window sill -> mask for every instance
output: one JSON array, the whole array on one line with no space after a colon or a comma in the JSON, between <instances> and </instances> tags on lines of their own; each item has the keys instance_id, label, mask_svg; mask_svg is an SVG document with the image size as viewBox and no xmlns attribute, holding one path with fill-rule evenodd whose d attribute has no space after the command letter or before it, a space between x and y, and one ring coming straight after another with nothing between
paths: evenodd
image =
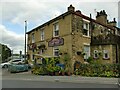
<instances>
[{"instance_id":1,"label":"window sill","mask_svg":"<svg viewBox=\"0 0 120 90\"><path fill-rule=\"evenodd\" d=\"M45 41L45 39L41 40L39 41Z\"/></svg>"},{"instance_id":2,"label":"window sill","mask_svg":"<svg viewBox=\"0 0 120 90\"><path fill-rule=\"evenodd\" d=\"M53 38L55 38L59 37L59 35L57 36L53 36Z\"/></svg>"},{"instance_id":3,"label":"window sill","mask_svg":"<svg viewBox=\"0 0 120 90\"><path fill-rule=\"evenodd\" d=\"M83 36L83 37L90 38L92 37L84 35Z\"/></svg>"},{"instance_id":4,"label":"window sill","mask_svg":"<svg viewBox=\"0 0 120 90\"><path fill-rule=\"evenodd\" d=\"M103 60L110 60L110 58L103 58Z\"/></svg>"},{"instance_id":5,"label":"window sill","mask_svg":"<svg viewBox=\"0 0 120 90\"><path fill-rule=\"evenodd\" d=\"M34 61L36 60L32 60L30 61Z\"/></svg>"},{"instance_id":6,"label":"window sill","mask_svg":"<svg viewBox=\"0 0 120 90\"><path fill-rule=\"evenodd\" d=\"M95 57L92 59L99 59L99 57Z\"/></svg>"},{"instance_id":7,"label":"window sill","mask_svg":"<svg viewBox=\"0 0 120 90\"><path fill-rule=\"evenodd\" d=\"M41 40L38 42L43 42L47 40Z\"/></svg>"}]
</instances>

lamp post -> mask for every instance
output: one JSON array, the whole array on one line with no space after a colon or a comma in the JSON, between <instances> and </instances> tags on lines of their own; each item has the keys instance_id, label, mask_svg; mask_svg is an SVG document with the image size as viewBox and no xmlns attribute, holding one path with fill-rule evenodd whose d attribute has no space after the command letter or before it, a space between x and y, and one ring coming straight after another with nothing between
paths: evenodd
<instances>
[{"instance_id":1,"label":"lamp post","mask_svg":"<svg viewBox=\"0 0 120 90\"><path fill-rule=\"evenodd\" d=\"M11 50L12 58L13 61L13 50Z\"/></svg>"},{"instance_id":2,"label":"lamp post","mask_svg":"<svg viewBox=\"0 0 120 90\"><path fill-rule=\"evenodd\" d=\"M26 38L27 26L27 21L25 21L25 52L24 50L25 55L24 57L26 62Z\"/></svg>"}]
</instances>

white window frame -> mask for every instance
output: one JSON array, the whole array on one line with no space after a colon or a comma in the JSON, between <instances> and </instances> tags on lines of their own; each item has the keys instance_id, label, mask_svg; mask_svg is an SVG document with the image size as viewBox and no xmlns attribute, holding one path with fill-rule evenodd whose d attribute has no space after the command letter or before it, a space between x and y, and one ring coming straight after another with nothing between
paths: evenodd
<instances>
[{"instance_id":1,"label":"white window frame","mask_svg":"<svg viewBox=\"0 0 120 90\"><path fill-rule=\"evenodd\" d=\"M115 35L119 35L118 32L117 28L116 30L115 28Z\"/></svg>"},{"instance_id":2,"label":"white window frame","mask_svg":"<svg viewBox=\"0 0 120 90\"><path fill-rule=\"evenodd\" d=\"M34 61L35 59L35 55L33 54L31 54L31 60Z\"/></svg>"},{"instance_id":3,"label":"white window frame","mask_svg":"<svg viewBox=\"0 0 120 90\"><path fill-rule=\"evenodd\" d=\"M31 38L32 36L32 43L35 43L35 34L33 32Z\"/></svg>"},{"instance_id":4,"label":"white window frame","mask_svg":"<svg viewBox=\"0 0 120 90\"><path fill-rule=\"evenodd\" d=\"M100 34L103 34L104 33L104 29L101 25L100 27Z\"/></svg>"},{"instance_id":5,"label":"white window frame","mask_svg":"<svg viewBox=\"0 0 120 90\"><path fill-rule=\"evenodd\" d=\"M84 54L84 59L87 60L90 56L90 46L91 45L88 44L84 45L84 48L87 47L89 47L89 53L88 51L86 56L85 48L84 50L85 56Z\"/></svg>"},{"instance_id":6,"label":"white window frame","mask_svg":"<svg viewBox=\"0 0 120 90\"><path fill-rule=\"evenodd\" d=\"M59 25L57 21L56 23L53 24L53 35L54 37L59 36ZM56 31L58 34L58 35L56 35Z\"/></svg>"},{"instance_id":7,"label":"white window frame","mask_svg":"<svg viewBox=\"0 0 120 90\"><path fill-rule=\"evenodd\" d=\"M59 54L59 48L57 47L53 47L53 56L57 56L58 58ZM58 55L55 55L55 52L58 52Z\"/></svg>"},{"instance_id":8,"label":"white window frame","mask_svg":"<svg viewBox=\"0 0 120 90\"><path fill-rule=\"evenodd\" d=\"M45 38L45 35L44 30L43 28L40 32L41 36L41 40L42 42Z\"/></svg>"},{"instance_id":9,"label":"white window frame","mask_svg":"<svg viewBox=\"0 0 120 90\"><path fill-rule=\"evenodd\" d=\"M120 36L120 30L118 31L117 29L117 35Z\"/></svg>"},{"instance_id":10,"label":"white window frame","mask_svg":"<svg viewBox=\"0 0 120 90\"><path fill-rule=\"evenodd\" d=\"M40 49L40 54L42 55L44 53L44 49Z\"/></svg>"},{"instance_id":11,"label":"white window frame","mask_svg":"<svg viewBox=\"0 0 120 90\"><path fill-rule=\"evenodd\" d=\"M103 59L109 59L110 58L109 53L109 51L107 50L103 50ZM106 53L107 55L109 57L106 57Z\"/></svg>"},{"instance_id":12,"label":"white window frame","mask_svg":"<svg viewBox=\"0 0 120 90\"><path fill-rule=\"evenodd\" d=\"M110 34L111 29L107 29L106 34L106 35Z\"/></svg>"},{"instance_id":13,"label":"white window frame","mask_svg":"<svg viewBox=\"0 0 120 90\"><path fill-rule=\"evenodd\" d=\"M87 35L84 34L84 33L83 33L83 36L88 36L89 37L90 36L90 21L83 19L83 30L87 30ZM84 32L84 31L83 32Z\"/></svg>"},{"instance_id":14,"label":"white window frame","mask_svg":"<svg viewBox=\"0 0 120 90\"><path fill-rule=\"evenodd\" d=\"M94 50L94 58L97 59L99 58L99 54L98 50ZM97 58L96 56L97 54Z\"/></svg>"}]
</instances>

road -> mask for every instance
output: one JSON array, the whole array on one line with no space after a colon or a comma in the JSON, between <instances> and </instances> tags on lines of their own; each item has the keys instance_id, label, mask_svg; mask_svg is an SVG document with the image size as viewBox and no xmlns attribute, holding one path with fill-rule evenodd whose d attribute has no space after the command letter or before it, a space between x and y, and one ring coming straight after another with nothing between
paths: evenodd
<instances>
[{"instance_id":1,"label":"road","mask_svg":"<svg viewBox=\"0 0 120 90\"><path fill-rule=\"evenodd\" d=\"M57 82L43 81L39 81L25 80L3 80L2 83L2 87L5 88L114 88L112 89L118 88L118 85L114 84L103 84L89 83L77 83L63 82Z\"/></svg>"},{"instance_id":2,"label":"road","mask_svg":"<svg viewBox=\"0 0 120 90\"><path fill-rule=\"evenodd\" d=\"M117 80L116 78L103 78L93 77L89 77L73 76L43 76L35 75L31 74L30 70L29 72L15 73L12 74L8 72L9 71L3 69L2 72L4 72L0 75L2 75L2 88L112 88L112 90L117 89L118 89Z\"/></svg>"}]
</instances>

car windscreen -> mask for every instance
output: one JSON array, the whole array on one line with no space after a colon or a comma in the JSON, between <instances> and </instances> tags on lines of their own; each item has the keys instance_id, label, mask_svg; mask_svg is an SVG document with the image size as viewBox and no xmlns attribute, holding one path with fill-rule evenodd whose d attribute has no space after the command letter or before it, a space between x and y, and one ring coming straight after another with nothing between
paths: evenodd
<instances>
[{"instance_id":1,"label":"car windscreen","mask_svg":"<svg viewBox=\"0 0 120 90\"><path fill-rule=\"evenodd\" d=\"M13 60L15 61L11 61L14 62L18 62L22 60Z\"/></svg>"}]
</instances>

